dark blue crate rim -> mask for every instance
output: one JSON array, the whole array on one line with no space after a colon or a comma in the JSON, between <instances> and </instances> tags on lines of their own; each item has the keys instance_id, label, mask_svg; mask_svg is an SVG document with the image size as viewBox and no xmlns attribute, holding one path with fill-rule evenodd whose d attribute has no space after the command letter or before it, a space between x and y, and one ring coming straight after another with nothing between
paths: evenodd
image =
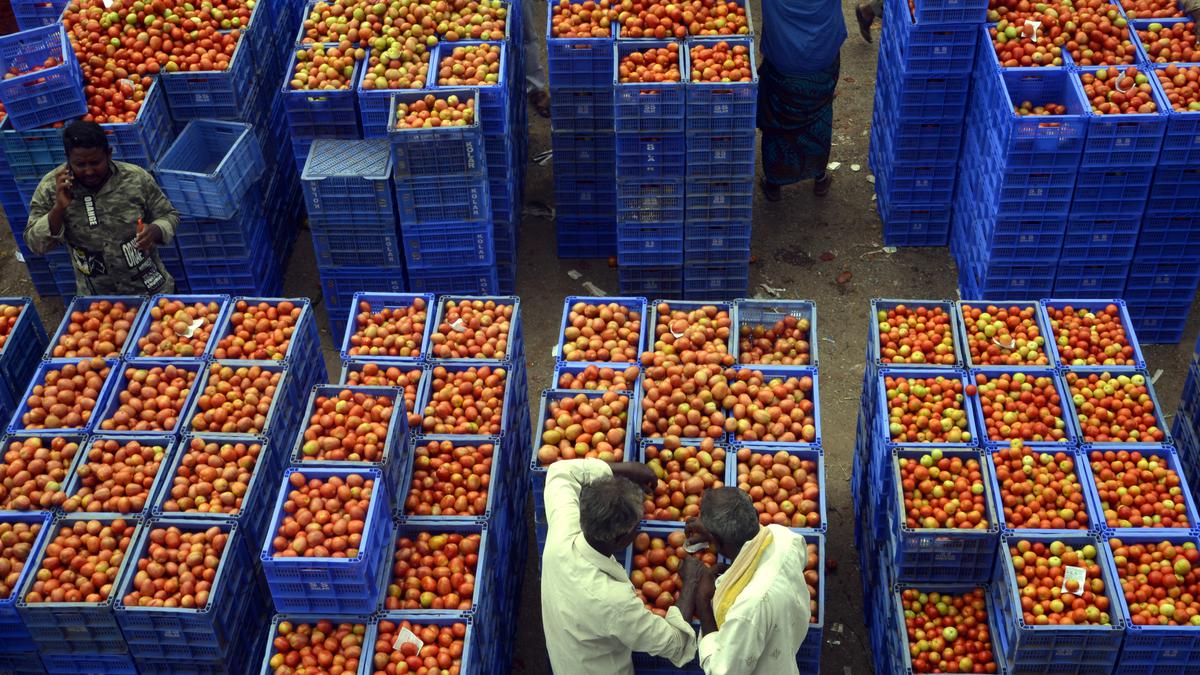
<instances>
[{"instance_id":1,"label":"dark blue crate rim","mask_svg":"<svg viewBox=\"0 0 1200 675\"><path fill-rule=\"evenodd\" d=\"M1086 462L1090 476L1090 489L1085 491L1086 495L1091 501L1090 507L1098 516L1099 525L1106 531L1121 533L1148 531L1164 532L1193 531L1200 530L1200 515L1192 494L1190 483L1187 479L1184 466L1185 458L1172 446L1127 450L1131 453L1137 452L1148 458L1152 457L1163 460L1166 467L1175 473L1179 479L1185 516L1188 522L1186 526L1173 528L1163 527L1143 526L1139 528L1126 528L1109 524L1105 515L1094 470L1091 467L1091 452L1117 452L1121 450L1110 448L1096 448L1089 445L1084 445L1080 447L1081 461Z\"/></svg>"},{"instance_id":2,"label":"dark blue crate rim","mask_svg":"<svg viewBox=\"0 0 1200 675\"><path fill-rule=\"evenodd\" d=\"M207 373L208 366L206 362L193 360L187 361L162 358L146 358L135 361L121 362L119 371L111 379L112 385L109 397L103 406L98 404L94 411L91 432L95 434L110 435L117 439L137 436L178 435L188 429L190 418L188 414L199 396L198 385ZM111 419L120 406L119 394L126 390L129 378L126 374L127 370L165 368L170 366L194 373L188 392L182 395L182 405L174 427L170 429L142 430L106 430L99 428L102 422Z\"/></svg>"},{"instance_id":3,"label":"dark blue crate rim","mask_svg":"<svg viewBox=\"0 0 1200 675\"><path fill-rule=\"evenodd\" d=\"M958 315L958 328L960 332L956 339L964 346L965 369L972 372L979 371L986 373L993 370L1028 369L1053 369L1053 360L1049 353L1052 348L1056 348L1052 338L1052 332L1037 299L1027 300L995 301L979 300L959 300L955 304ZM976 364L972 356L969 344L969 331L964 314L965 307L979 308L983 312L989 305L1006 312L1014 307L1023 309L1030 308L1034 310L1034 322L1044 342L1040 350L1047 359L1047 363L1042 365L1030 364L1011 365L1005 364Z\"/></svg>"},{"instance_id":4,"label":"dark blue crate rim","mask_svg":"<svg viewBox=\"0 0 1200 675\"><path fill-rule=\"evenodd\" d=\"M232 602L228 596L244 591L239 588L229 588L228 577L237 573L228 567L236 562L232 558L237 555L236 547L244 547L242 555L248 559L249 544L244 541L246 534L238 523L232 520L200 520L189 517L150 518L138 532L138 538L131 542L127 557L135 561L114 586L114 607L119 623L125 612L140 613L145 611L148 615L187 622L216 622L216 607L221 601ZM205 531L215 526L228 536L219 560L205 606L192 608L168 607L126 606L123 599L131 590L138 561L146 556L152 530L175 527L184 532ZM224 630L236 631L238 626L213 626L215 633ZM214 634L212 638L215 643L219 638Z\"/></svg>"},{"instance_id":5,"label":"dark blue crate rim","mask_svg":"<svg viewBox=\"0 0 1200 675\"><path fill-rule=\"evenodd\" d=\"M310 392L297 428L297 437L290 453L288 463L295 470L306 472L311 467L349 471L375 469L383 473L388 482L388 495L392 495L394 482L400 473L401 464L412 458L406 456L407 438L407 412L405 408L404 389L396 387L317 384ZM304 436L318 397L336 398L343 391L366 394L378 398L390 398L393 403L393 412L387 426L388 430L381 442L383 446L380 461L353 460L305 459L302 449L306 442Z\"/></svg>"},{"instance_id":6,"label":"dark blue crate rim","mask_svg":"<svg viewBox=\"0 0 1200 675\"><path fill-rule=\"evenodd\" d=\"M149 509L150 518L171 520L184 519L191 521L217 523L227 521L236 521L242 524L247 541L248 549L252 550L257 544L257 535L263 533L252 531L262 528L246 524L248 520L261 521L267 517L268 490L275 486L275 473L280 468L274 460L282 458L271 455L276 451L267 437L259 435L229 435L206 433L186 434L180 439L171 459L160 468L166 479ZM244 444L248 447L256 444L261 446L241 505L236 511L218 513L197 511L168 511L163 508L170 495L176 477L185 457L193 452L191 445L193 440L214 444L218 446Z\"/></svg>"},{"instance_id":7,"label":"dark blue crate rim","mask_svg":"<svg viewBox=\"0 0 1200 675\"><path fill-rule=\"evenodd\" d=\"M35 386L43 384L48 371L60 371L64 366L92 360L86 358L55 361L43 361L39 363L21 397L15 401L16 407L7 428L7 434L79 436L90 432L98 421L98 410L102 410L113 390L118 374L116 370L124 364L116 359L105 359L104 362L110 371L104 379L104 383L96 399L96 404L92 411L92 415L82 427L72 428L42 429L26 428L20 419L28 410L28 400Z\"/></svg>"},{"instance_id":8,"label":"dark blue crate rim","mask_svg":"<svg viewBox=\"0 0 1200 675\"><path fill-rule=\"evenodd\" d=\"M259 675L274 675L275 669L270 666L270 660L276 653L274 645L274 638L278 633L278 627L281 622L288 622L294 625L314 625L322 621L331 622L335 628L342 624L359 625L363 626L364 632L363 653L360 657L360 667L372 662L364 656L368 645L365 639L369 630L369 625L376 619L374 614L339 614L331 612L323 614L298 614L292 613L274 614L271 619L266 638L265 649L258 672ZM374 649L372 644L369 649Z\"/></svg>"},{"instance_id":9,"label":"dark blue crate rim","mask_svg":"<svg viewBox=\"0 0 1200 675\"><path fill-rule=\"evenodd\" d=\"M870 301L871 310L870 325L870 340L868 344L868 358L876 367L895 368L916 368L925 369L934 368L963 369L965 346L960 341L962 332L958 325L960 319L954 305L954 301L937 299L889 299L875 298ZM881 360L880 343L879 313L895 309L902 305L914 310L923 308L927 310L940 309L949 317L956 361L954 365L946 365L922 363L886 363Z\"/></svg>"},{"instance_id":10,"label":"dark blue crate rim","mask_svg":"<svg viewBox=\"0 0 1200 675\"><path fill-rule=\"evenodd\" d=\"M459 304L480 301L485 303L492 301L496 306L507 305L512 307L506 353L494 359L475 358L471 359L452 358L438 359L430 355L430 360L436 360L440 363L468 361L484 363L506 361L512 360L522 349L521 340L521 299L514 295L487 295L439 294L436 299L437 311L432 323L427 324L428 335L432 336L434 331L439 330L445 316L447 302L454 302ZM424 344L429 344L428 337Z\"/></svg>"},{"instance_id":11,"label":"dark blue crate rim","mask_svg":"<svg viewBox=\"0 0 1200 675\"><path fill-rule=\"evenodd\" d=\"M769 299L743 298L734 301L733 321L731 334L735 338L731 340L732 354L736 363L743 367L762 365L773 367L804 368L815 368L819 366L818 347L819 338L816 305L813 301L796 299ZM741 361L740 332L743 325L750 326L773 326L775 322L788 316L809 320L809 363L804 366L774 364L754 364Z\"/></svg>"},{"instance_id":12,"label":"dark blue crate rim","mask_svg":"<svg viewBox=\"0 0 1200 675\"><path fill-rule=\"evenodd\" d=\"M902 602L903 591L911 589L926 593L939 593L943 595L964 595L976 590L983 591L987 608L987 623L989 630L993 661L997 666L997 673L1007 673L1000 649L998 626L996 622L996 612L992 611L989 592L990 585L986 583L965 584L930 582L897 582L894 586L887 589L892 601L893 611L892 618L900 620L894 627L901 633L904 646L908 645L905 629L906 625L903 620L905 608ZM892 650L902 656L902 661L898 660L896 664L897 672L913 674L911 655L909 649Z\"/></svg>"},{"instance_id":13,"label":"dark blue crate rim","mask_svg":"<svg viewBox=\"0 0 1200 675\"><path fill-rule=\"evenodd\" d=\"M114 520L124 520L128 528L130 542L120 565L108 597L100 603L80 602L45 602L29 604L23 600L32 589L37 574L25 578L21 585L14 587L13 594L18 597L17 605L23 612L31 612L61 610L73 611L100 610L111 610L115 604L117 586L136 563L128 553L137 540L144 525L145 519L135 514L123 515L78 513L78 514L55 515L49 527L57 534L63 527L72 527L75 522L97 521L108 527ZM41 545L32 549L26 561L26 565L35 564L34 569L40 569L46 552L46 548L52 539L46 536Z\"/></svg>"},{"instance_id":14,"label":"dark blue crate rim","mask_svg":"<svg viewBox=\"0 0 1200 675\"><path fill-rule=\"evenodd\" d=\"M998 447L985 450L988 468L987 477L991 485L991 492L995 496L996 518L1002 533L1018 533L1070 532L1077 534L1096 534L1102 529L1099 518L1095 512L1090 495L1092 488L1084 471L1090 472L1090 468L1077 446L1058 447L1047 445L1037 445L1023 444L1033 453L1042 454L1065 453L1072 456L1075 475L1083 497L1082 511L1088 516L1087 528L1076 530L1053 530L1045 528L1034 528L1024 527L1015 529L1008 526L1004 513L1004 505L993 454L1002 449Z\"/></svg>"},{"instance_id":15,"label":"dark blue crate rim","mask_svg":"<svg viewBox=\"0 0 1200 675\"><path fill-rule=\"evenodd\" d=\"M380 470L367 467L356 467L338 468L314 466L310 467L289 466L284 470L278 496L273 505L262 545L259 550L259 557L264 569L269 566L294 568L299 570L314 569L348 572L366 566L366 556L375 554L368 542L373 541L369 535L378 535L374 523L377 509L390 510L388 487ZM334 477L345 478L353 474L374 481L358 554L354 558L274 557L272 553L274 537L283 518L283 506L286 501L290 487L290 476L294 473L302 473L308 481L315 478L327 480Z\"/></svg>"},{"instance_id":16,"label":"dark blue crate rim","mask_svg":"<svg viewBox=\"0 0 1200 675\"><path fill-rule=\"evenodd\" d=\"M231 218L237 211L239 200L254 186L265 169L265 162L253 127L245 123L215 120L191 120L156 164L155 171L165 191L173 194L177 201L182 201L188 215L221 219ZM201 168L193 164L197 157L191 155L199 148L218 143L214 149L224 152L215 166L207 162Z\"/></svg>"},{"instance_id":17,"label":"dark blue crate rim","mask_svg":"<svg viewBox=\"0 0 1200 675\"><path fill-rule=\"evenodd\" d=\"M735 316L735 302L728 300L691 300L656 298L647 303L650 310L649 321L646 327L645 351L655 351L654 346L657 341L658 307L665 304L670 311L678 311L690 312L711 306L717 308L718 314L722 311L726 313L730 320L730 336L725 345L727 353L733 354L736 349L736 340L733 328L733 323Z\"/></svg>"},{"instance_id":18,"label":"dark blue crate rim","mask_svg":"<svg viewBox=\"0 0 1200 675\"><path fill-rule=\"evenodd\" d=\"M585 395L592 400L602 398L609 390L578 390L551 388L542 391L539 397L537 424L533 429L532 449L529 466L533 472L545 472L549 467L542 465L538 459L538 452L541 446L541 440L551 400L561 400L579 395ZM629 390L611 390L615 393L628 399L627 408L626 434L623 449L622 462L635 462L633 456L641 439L640 428L640 394ZM643 439L649 441L662 439ZM699 439L680 439L683 441ZM722 442L723 438L714 441Z\"/></svg>"},{"instance_id":19,"label":"dark blue crate rim","mask_svg":"<svg viewBox=\"0 0 1200 675\"><path fill-rule=\"evenodd\" d=\"M354 296L350 312L350 320L340 342L339 354L342 360L359 360L399 365L410 364L422 364L428 359L429 340L433 327L431 309L435 305L436 297L434 293L403 293L357 292ZM349 354L351 337L358 332L352 333L351 329L357 326L356 319L362 303L367 303L372 313L387 309L412 307L416 299L423 299L426 304L426 320L419 353L416 357L400 357L377 355Z\"/></svg>"},{"instance_id":20,"label":"dark blue crate rim","mask_svg":"<svg viewBox=\"0 0 1200 675\"><path fill-rule=\"evenodd\" d=\"M67 303L62 320L50 339L43 358L47 360L65 360L53 355L53 351L60 341L64 337L71 322L72 313L86 311L93 305L105 301L113 303L122 302L129 308L135 310L135 316L126 335L126 343L118 347L118 351L106 358L120 358L125 351L132 336L134 328L140 323L143 312L143 308L148 306L146 296L111 296L101 295L99 296L75 296ZM0 298L0 304L9 304L7 298ZM0 360L6 355L0 347ZM23 319L19 314L18 323Z\"/></svg>"},{"instance_id":21,"label":"dark blue crate rim","mask_svg":"<svg viewBox=\"0 0 1200 675\"><path fill-rule=\"evenodd\" d=\"M919 0L914 3L915 9L908 15L919 26L932 26L944 24L969 23L977 23L985 18L987 11L986 4L977 0Z\"/></svg>"},{"instance_id":22,"label":"dark blue crate rim","mask_svg":"<svg viewBox=\"0 0 1200 675\"><path fill-rule=\"evenodd\" d=\"M784 379L794 378L798 380L804 377L811 377L813 389L805 394L805 398L813 402L813 417L815 433L814 440L810 442L800 441L791 442L777 441L756 441L737 439L736 432L728 434L730 442L755 450L789 447L794 448L820 448L822 444L821 408L819 393L819 370L815 367L798 368L791 366L780 366L757 364L739 364L734 367L737 372L751 371L761 373L764 385L774 379Z\"/></svg>"},{"instance_id":23,"label":"dark blue crate rim","mask_svg":"<svg viewBox=\"0 0 1200 675\"><path fill-rule=\"evenodd\" d=\"M1061 530L1037 532L1005 533L1001 535L1001 542L997 557L997 574L1002 573L1004 578L996 580L993 585L994 592L1006 594L1013 608L1020 608L1020 599L1009 549L1009 542L1029 541L1049 544L1057 540L1076 550L1083 546L1092 545L1097 549L1096 564L1100 567L1102 578L1105 582L1105 594L1109 601L1110 625L1031 626L1026 624L1020 614L1005 618L1009 625L1000 627L1008 632L1008 651L1019 654L1022 648L1018 643L1033 637L1040 633L1053 633L1081 635L1106 634L1113 644L1114 657L1119 649L1125 627L1121 617L1117 610L1120 593L1114 592L1114 581L1119 586L1111 553L1102 538L1098 534Z\"/></svg>"},{"instance_id":24,"label":"dark blue crate rim","mask_svg":"<svg viewBox=\"0 0 1200 675\"><path fill-rule=\"evenodd\" d=\"M213 339L218 328L224 325L231 305L231 296L222 294L159 294L150 297L146 302L145 307L140 313L139 320L135 327L131 330L121 357L126 360L134 360L148 358L169 358L174 361L182 361L187 360L204 361L210 358L218 340ZM137 342L149 331L152 320L151 313L161 300L178 301L188 306L198 303L217 303L219 308L213 322L209 337L203 352L191 357L151 357L141 355Z\"/></svg>"},{"instance_id":25,"label":"dark blue crate rim","mask_svg":"<svg viewBox=\"0 0 1200 675\"><path fill-rule=\"evenodd\" d=\"M1169 427L1165 420L1165 413L1157 397L1149 374L1146 370L1126 368L1090 366L1092 367L1071 367L1062 369L1062 378L1070 394L1070 383L1066 376L1072 373L1086 378L1092 374L1102 375L1107 374L1114 379L1121 376L1140 376L1144 378L1144 383L1154 408L1154 416L1159 423L1158 427L1164 433L1164 439L1159 442L1096 442L1087 440L1080 425L1073 400L1067 399L1070 403L1066 408L1072 418L1068 421L1075 425L1074 432L1079 443L1101 450L1137 449L1138 450L1173 445Z\"/></svg>"},{"instance_id":26,"label":"dark blue crate rim","mask_svg":"<svg viewBox=\"0 0 1200 675\"><path fill-rule=\"evenodd\" d=\"M30 72L22 72L0 83L0 96L14 127L25 130L86 114L87 104L82 88L83 77L63 24L52 23L49 25L27 29L0 38L0 69L26 71L31 67L39 67L47 56L58 56L59 65Z\"/></svg>"},{"instance_id":27,"label":"dark blue crate rim","mask_svg":"<svg viewBox=\"0 0 1200 675\"><path fill-rule=\"evenodd\" d=\"M74 512L66 511L61 505L55 508L57 513L68 515L86 515L102 518L139 518L144 521L150 516L152 506L158 501L164 487L169 480L165 469L177 459L178 440L177 436L144 432L137 434L118 435L111 432L94 432L81 442L62 487L62 492L66 498L73 497L80 487L79 468L89 463L88 456L94 444L114 441L123 447L132 442L138 442L141 446L163 447L164 451L158 469L151 486L147 492L144 507L139 511L131 513L124 513L109 511L90 511L83 509Z\"/></svg>"},{"instance_id":28,"label":"dark blue crate rim","mask_svg":"<svg viewBox=\"0 0 1200 675\"><path fill-rule=\"evenodd\" d=\"M305 352L314 347L319 347L319 335L316 330L316 319L311 299L303 297L271 297L233 296L229 303L229 309L222 318L221 329L216 334L216 343L233 334L235 328L232 322L234 314L242 311L236 308L239 302L245 302L250 309L264 303L277 310L280 304L287 302L300 309L300 313L293 326L293 333L289 340L288 348L281 359L260 360L254 359L224 359L244 363L258 365L279 364L285 362L294 363L305 358Z\"/></svg>"},{"instance_id":29,"label":"dark blue crate rim","mask_svg":"<svg viewBox=\"0 0 1200 675\"><path fill-rule=\"evenodd\" d=\"M730 441L724 444L717 443L727 448L726 469L723 479L726 486L737 487L738 467L742 465L737 456L737 452L744 447L754 455L766 455L771 456L782 452L788 455L815 462L819 487L818 508L820 523L817 527L808 526L794 527L784 525L794 530L802 530L823 534L828 531L826 475L823 449L819 446L804 447L783 443L748 443L740 441ZM644 447L647 443L643 441L641 451L644 453ZM639 461L644 461L644 455L639 456ZM652 523L658 521L643 521Z\"/></svg>"},{"instance_id":30,"label":"dark blue crate rim","mask_svg":"<svg viewBox=\"0 0 1200 675\"><path fill-rule=\"evenodd\" d=\"M298 374L298 367L282 361L267 362L262 361L224 360L204 365L193 383L193 393L190 401L181 414L181 425L176 433L231 438L272 437L277 433L294 430L278 428L287 421L280 417L288 414L288 408L294 408L299 398L299 393L290 390L299 384L294 381ZM240 433L232 432L196 431L192 423L193 417L204 414L199 408L199 401L214 369L228 366L234 369L260 367L264 372L273 373L278 372L281 376L271 400L263 428L255 432Z\"/></svg>"},{"instance_id":31,"label":"dark blue crate rim","mask_svg":"<svg viewBox=\"0 0 1200 675\"><path fill-rule=\"evenodd\" d=\"M371 618L365 636L361 661L362 667L367 670L372 669L380 621L388 621L398 624L407 621L414 626L448 626L461 623L465 625L465 633L462 640L463 649L459 662L462 673L484 672L478 662L480 660L472 650L472 645L477 635L472 612L459 612L444 616L427 616L428 612L424 613L405 610L380 611Z\"/></svg>"},{"instance_id":32,"label":"dark blue crate rim","mask_svg":"<svg viewBox=\"0 0 1200 675\"><path fill-rule=\"evenodd\" d=\"M970 382L966 371L959 369L926 367L897 369L889 366L880 366L875 376L876 395L880 413L876 417L875 431L884 442L898 448L929 448L938 447L950 449L960 449L966 447L978 447L979 436L975 418L971 411L966 389ZM890 432L890 422L882 413L891 409L886 394L886 380L888 376L907 380L918 379L922 380L939 377L960 382L964 385L962 411L967 422L970 439L956 443L941 441L919 442L897 442L892 439Z\"/></svg>"},{"instance_id":33,"label":"dark blue crate rim","mask_svg":"<svg viewBox=\"0 0 1200 675\"><path fill-rule=\"evenodd\" d=\"M646 343L648 315L646 298L630 296L625 297L617 296L567 296L564 300L564 306L556 344L553 352L556 362L568 362L562 356L565 331L567 327L569 314L574 304L583 303L595 306L612 304L614 303L635 312L639 318L640 324L639 339L636 348L639 356L648 349ZM628 364L636 365L636 361L617 361L603 362L613 367ZM583 363L584 361L571 360L572 363Z\"/></svg>"},{"instance_id":34,"label":"dark blue crate rim","mask_svg":"<svg viewBox=\"0 0 1200 675\"><path fill-rule=\"evenodd\" d=\"M493 517L499 515L496 499L506 499L495 495L506 487L504 483L509 467L503 446L507 444L502 436L449 436L427 435L418 440L408 449L412 460L407 462L398 487L394 510L396 522L411 525L427 525L431 526L443 523L457 523L485 521L495 522ZM489 481L485 512L481 514L471 515L419 515L406 513L406 501L412 489L412 475L415 469L416 448L445 442L449 442L454 447L476 447L489 444L493 446L492 465Z\"/></svg>"},{"instance_id":35,"label":"dark blue crate rim","mask_svg":"<svg viewBox=\"0 0 1200 675\"><path fill-rule=\"evenodd\" d=\"M1046 316L1046 325L1052 327L1052 319L1049 314L1049 308L1061 309L1070 306L1076 310L1084 310L1090 313L1103 309L1110 304L1118 308L1120 322L1124 330L1127 340L1133 349L1134 364L1122 366L1108 366L1117 369L1146 369L1146 363L1135 334L1132 320L1125 302L1119 298L1107 299L1056 299L1040 299L1041 312ZM1051 364L1058 368L1069 368L1084 367L1068 363L1064 363L1056 347L1051 353ZM1057 333L1050 335L1057 345Z\"/></svg>"},{"instance_id":36,"label":"dark blue crate rim","mask_svg":"<svg viewBox=\"0 0 1200 675\"><path fill-rule=\"evenodd\" d=\"M1040 448L1074 448L1080 441L1069 418L1070 409L1068 403L1070 392L1060 373L1055 369L1048 366L996 366L984 369L973 369L969 371L970 384L977 386L976 375L983 375L990 381L1005 375L1024 374L1029 379L1044 377L1050 378L1059 397L1065 438L1061 441L1046 440L1036 441L1021 439L1023 445ZM1009 447L1013 439L991 439L987 432L982 400L978 393L966 396L981 435L979 442L985 450L999 449Z\"/></svg>"},{"instance_id":37,"label":"dark blue crate rim","mask_svg":"<svg viewBox=\"0 0 1200 675\"><path fill-rule=\"evenodd\" d=\"M478 519L464 519L463 522L451 521L443 518L435 521L415 522L406 519L395 521L394 530L394 539L387 549L385 587L379 609L384 612L401 611L419 617L434 617L457 616L465 612L469 616L476 616L481 606L487 604L484 589L489 564L493 562L488 556L490 536L496 536L502 531L491 524ZM396 546L402 537L408 537L414 540L421 533L440 534L461 534L465 537L472 534L480 534L480 541L474 573L475 583L469 610L416 610L412 609L394 610L386 610L387 588L395 583L394 571ZM496 589L488 589L488 593L494 593Z\"/></svg>"}]
</instances>

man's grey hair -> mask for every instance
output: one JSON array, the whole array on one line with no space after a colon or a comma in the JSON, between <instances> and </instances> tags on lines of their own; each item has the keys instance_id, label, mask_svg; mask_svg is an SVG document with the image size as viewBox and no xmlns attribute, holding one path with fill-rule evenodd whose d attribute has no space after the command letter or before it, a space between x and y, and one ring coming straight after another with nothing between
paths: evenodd
<instances>
[{"instance_id":1,"label":"man's grey hair","mask_svg":"<svg viewBox=\"0 0 1200 675\"><path fill-rule=\"evenodd\" d=\"M580 528L586 538L597 543L615 545L637 525L644 513L644 493L630 480L620 477L604 477L585 485L580 492Z\"/></svg>"},{"instance_id":2,"label":"man's grey hair","mask_svg":"<svg viewBox=\"0 0 1200 675\"><path fill-rule=\"evenodd\" d=\"M700 516L701 523L706 530L726 545L739 546L752 539L757 535L760 527L758 514L748 494L734 486L707 490L702 497Z\"/></svg>"}]
</instances>

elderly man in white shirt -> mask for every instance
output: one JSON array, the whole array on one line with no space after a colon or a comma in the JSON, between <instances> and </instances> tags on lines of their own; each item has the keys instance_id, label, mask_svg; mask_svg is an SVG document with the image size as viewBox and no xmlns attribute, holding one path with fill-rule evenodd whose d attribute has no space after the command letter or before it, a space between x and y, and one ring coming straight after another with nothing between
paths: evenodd
<instances>
[{"instance_id":1,"label":"elderly man in white shirt","mask_svg":"<svg viewBox=\"0 0 1200 675\"><path fill-rule=\"evenodd\" d=\"M638 598L623 565L618 559L632 542L644 510L642 489L651 490L657 481L653 472L643 464L621 463L611 465L596 458L555 462L548 469L544 497L549 530L543 556L541 585L543 624L548 653L554 671L563 675L633 675L631 654L635 651L663 657L680 667L694 658L696 648L696 634L678 608L672 606L665 619L649 611ZM682 591L678 604L690 608L696 603L691 589Z\"/></svg>"},{"instance_id":2,"label":"elderly man in white shirt","mask_svg":"<svg viewBox=\"0 0 1200 675\"><path fill-rule=\"evenodd\" d=\"M804 576L808 549L803 537L780 525L760 526L757 513L748 495L735 487L708 490L703 496L699 520L688 523L689 543L708 541L724 557L734 562L714 583L711 571L704 567L695 582L697 586L696 600L702 635L699 645L700 663L706 675L772 675L799 674L796 656L808 631L811 609L810 598Z\"/></svg>"}]
</instances>

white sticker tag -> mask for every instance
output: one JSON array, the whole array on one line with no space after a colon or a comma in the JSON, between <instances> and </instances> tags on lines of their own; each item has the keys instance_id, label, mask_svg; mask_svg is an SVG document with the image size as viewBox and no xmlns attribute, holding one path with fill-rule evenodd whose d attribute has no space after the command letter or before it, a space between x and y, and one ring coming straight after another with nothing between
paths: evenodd
<instances>
[{"instance_id":1,"label":"white sticker tag","mask_svg":"<svg viewBox=\"0 0 1200 675\"><path fill-rule=\"evenodd\" d=\"M998 336L993 338L993 344L1005 350L1013 350L1016 346L1015 341L1016 340L1010 337L1010 341L1006 343L1001 342Z\"/></svg>"},{"instance_id":2,"label":"white sticker tag","mask_svg":"<svg viewBox=\"0 0 1200 675\"><path fill-rule=\"evenodd\" d=\"M1033 33L1032 38L1033 42L1037 42L1039 38L1038 34L1041 26L1041 22L1034 20L1026 20L1025 25L1028 26L1032 26Z\"/></svg>"},{"instance_id":3,"label":"white sticker tag","mask_svg":"<svg viewBox=\"0 0 1200 675\"><path fill-rule=\"evenodd\" d=\"M685 335L686 331L682 332L676 332L673 327L670 327L669 329L674 338L678 339L684 335Z\"/></svg>"},{"instance_id":4,"label":"white sticker tag","mask_svg":"<svg viewBox=\"0 0 1200 675\"><path fill-rule=\"evenodd\" d=\"M456 332L461 333L465 332L467 329L464 323L460 317L450 324L450 329Z\"/></svg>"},{"instance_id":5,"label":"white sticker tag","mask_svg":"<svg viewBox=\"0 0 1200 675\"><path fill-rule=\"evenodd\" d=\"M1064 581L1060 593L1072 593L1081 597L1084 592L1084 584L1086 580L1086 569L1074 566L1065 566L1064 571ZM1067 589L1067 582L1076 582L1076 589L1073 591Z\"/></svg>"},{"instance_id":6,"label":"white sticker tag","mask_svg":"<svg viewBox=\"0 0 1200 675\"><path fill-rule=\"evenodd\" d=\"M107 9L112 7L114 0L102 0L105 7Z\"/></svg>"},{"instance_id":7,"label":"white sticker tag","mask_svg":"<svg viewBox=\"0 0 1200 675\"><path fill-rule=\"evenodd\" d=\"M403 644L409 643L415 645L418 654L425 644L419 638L407 628L401 628L393 645L393 650L398 651Z\"/></svg>"},{"instance_id":8,"label":"white sticker tag","mask_svg":"<svg viewBox=\"0 0 1200 675\"><path fill-rule=\"evenodd\" d=\"M177 330L176 334L186 338L191 338L195 331L204 324L204 319L200 318L196 318L186 329L187 330L181 332Z\"/></svg>"}]
</instances>

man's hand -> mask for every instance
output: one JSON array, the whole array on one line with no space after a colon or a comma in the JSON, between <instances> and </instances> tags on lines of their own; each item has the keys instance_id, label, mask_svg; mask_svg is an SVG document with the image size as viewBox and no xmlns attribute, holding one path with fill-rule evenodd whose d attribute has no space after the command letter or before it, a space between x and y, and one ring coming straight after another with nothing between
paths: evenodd
<instances>
[{"instance_id":1,"label":"man's hand","mask_svg":"<svg viewBox=\"0 0 1200 675\"><path fill-rule=\"evenodd\" d=\"M687 544L712 544L713 540L712 536L700 522L698 518L693 518L686 519L685 526L685 535Z\"/></svg>"},{"instance_id":2,"label":"man's hand","mask_svg":"<svg viewBox=\"0 0 1200 675\"><path fill-rule=\"evenodd\" d=\"M65 167L56 174L56 197L55 206L57 209L64 210L70 205L73 200L73 196L71 191L73 187L73 178L68 168Z\"/></svg>"},{"instance_id":3,"label":"man's hand","mask_svg":"<svg viewBox=\"0 0 1200 675\"><path fill-rule=\"evenodd\" d=\"M621 462L610 465L614 476L628 479L643 489L646 493L652 494L657 485L658 479L655 473L647 465L640 463Z\"/></svg>"},{"instance_id":4,"label":"man's hand","mask_svg":"<svg viewBox=\"0 0 1200 675\"><path fill-rule=\"evenodd\" d=\"M139 249L143 251L148 251L162 242L162 234L161 230L155 223L151 222L140 225L136 238L136 244Z\"/></svg>"},{"instance_id":5,"label":"man's hand","mask_svg":"<svg viewBox=\"0 0 1200 675\"><path fill-rule=\"evenodd\" d=\"M715 575L711 569L694 557L688 557L683 559L680 571L681 579L683 585L693 590L697 602L710 602L715 592Z\"/></svg>"}]
</instances>

